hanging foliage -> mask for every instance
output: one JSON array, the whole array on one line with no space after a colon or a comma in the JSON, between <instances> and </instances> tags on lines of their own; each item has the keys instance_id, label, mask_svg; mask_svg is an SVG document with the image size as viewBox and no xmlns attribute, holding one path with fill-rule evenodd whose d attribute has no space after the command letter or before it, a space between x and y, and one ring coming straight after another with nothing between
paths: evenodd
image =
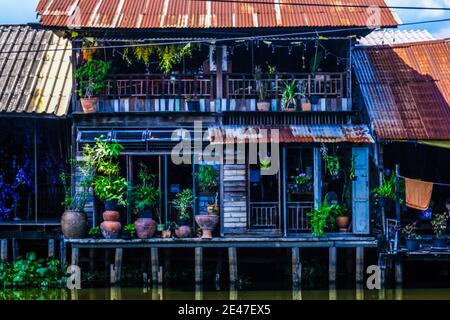
<instances>
[{"instance_id":1,"label":"hanging foliage","mask_svg":"<svg viewBox=\"0 0 450 320\"><path fill-rule=\"evenodd\" d=\"M162 72L167 73L171 72L174 66L182 61L183 57L192 57L192 47L190 43L183 45L175 45L153 46L137 46L133 47L133 55L135 60L143 63L147 66L150 64L152 56L156 56L159 60L159 68ZM132 64L132 60L130 56L130 52L129 48L124 48L123 59L130 65Z\"/></svg>"},{"instance_id":2,"label":"hanging foliage","mask_svg":"<svg viewBox=\"0 0 450 320\"><path fill-rule=\"evenodd\" d=\"M89 38L85 40L82 45L82 57L85 62L87 62L91 61L94 57L97 51L97 50L95 47L97 46L97 42L96 42L92 39Z\"/></svg>"}]
</instances>

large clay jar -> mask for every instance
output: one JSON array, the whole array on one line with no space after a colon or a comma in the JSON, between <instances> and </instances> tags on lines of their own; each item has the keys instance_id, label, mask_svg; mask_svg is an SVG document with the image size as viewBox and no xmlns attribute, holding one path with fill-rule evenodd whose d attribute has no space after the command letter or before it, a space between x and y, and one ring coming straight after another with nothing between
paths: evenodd
<instances>
[{"instance_id":1,"label":"large clay jar","mask_svg":"<svg viewBox=\"0 0 450 320\"><path fill-rule=\"evenodd\" d=\"M190 236L192 232L192 228L190 226L184 225L182 226L181 226L175 230L176 236L179 238L186 238L190 237Z\"/></svg>"},{"instance_id":2,"label":"large clay jar","mask_svg":"<svg viewBox=\"0 0 450 320\"><path fill-rule=\"evenodd\" d=\"M87 220L87 216L84 212L76 211L65 211L62 216L61 220L61 224L62 232L65 238L71 239L75 239L84 238L87 233L87 227L88 223Z\"/></svg>"},{"instance_id":3,"label":"large clay jar","mask_svg":"<svg viewBox=\"0 0 450 320\"><path fill-rule=\"evenodd\" d=\"M140 218L135 221L136 232L137 236L141 239L148 239L154 236L154 235L156 231L156 221L152 219L148 218Z\"/></svg>"},{"instance_id":4,"label":"large clay jar","mask_svg":"<svg viewBox=\"0 0 450 320\"><path fill-rule=\"evenodd\" d=\"M116 211L112 211L108 210L103 213L103 217L104 221L100 224L100 228L105 239L116 239L120 236L120 232L122 227L121 224L118 220L120 219L120 213Z\"/></svg>"},{"instance_id":5,"label":"large clay jar","mask_svg":"<svg viewBox=\"0 0 450 320\"><path fill-rule=\"evenodd\" d=\"M203 232L202 234L202 238L207 239L211 239L212 237L212 232L216 227L219 221L219 216L215 215L196 215L195 219L197 223L202 230Z\"/></svg>"}]
</instances>

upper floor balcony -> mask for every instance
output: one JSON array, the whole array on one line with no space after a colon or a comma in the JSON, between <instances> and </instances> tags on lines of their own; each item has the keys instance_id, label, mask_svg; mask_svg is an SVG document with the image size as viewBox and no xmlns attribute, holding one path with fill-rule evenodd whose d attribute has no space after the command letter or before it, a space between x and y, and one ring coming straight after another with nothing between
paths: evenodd
<instances>
[{"instance_id":1,"label":"upper floor balcony","mask_svg":"<svg viewBox=\"0 0 450 320\"><path fill-rule=\"evenodd\" d=\"M157 74L118 74L106 80L106 86L99 97L97 112L109 113L120 112L231 112L262 111L281 112L285 111L304 112L328 112L351 111L351 103L347 88L346 73L332 72L319 72L314 74L302 73L278 73L257 75L248 73L228 73L219 78L216 74L175 74L171 75ZM283 97L287 85L292 85L295 92L293 104L288 109ZM83 112L80 103L75 112Z\"/></svg>"}]
</instances>

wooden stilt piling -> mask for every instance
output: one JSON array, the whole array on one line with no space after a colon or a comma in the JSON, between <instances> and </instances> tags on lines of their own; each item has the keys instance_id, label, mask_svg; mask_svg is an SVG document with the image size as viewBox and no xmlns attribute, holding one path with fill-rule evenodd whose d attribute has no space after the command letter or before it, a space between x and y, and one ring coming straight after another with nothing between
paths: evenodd
<instances>
[{"instance_id":1,"label":"wooden stilt piling","mask_svg":"<svg viewBox=\"0 0 450 320\"><path fill-rule=\"evenodd\" d=\"M48 257L50 258L54 258L55 256L55 240L53 239L48 239Z\"/></svg>"},{"instance_id":2,"label":"wooden stilt piling","mask_svg":"<svg viewBox=\"0 0 450 320\"><path fill-rule=\"evenodd\" d=\"M123 255L123 249L121 248L116 248L115 251L115 256L114 265L111 265L110 281L112 285L115 285L120 283L121 278L121 274Z\"/></svg>"},{"instance_id":3,"label":"wooden stilt piling","mask_svg":"<svg viewBox=\"0 0 450 320\"><path fill-rule=\"evenodd\" d=\"M198 284L202 284L203 282L203 248L201 247L196 247L195 250L195 283Z\"/></svg>"},{"instance_id":4,"label":"wooden stilt piling","mask_svg":"<svg viewBox=\"0 0 450 320\"><path fill-rule=\"evenodd\" d=\"M152 280L152 284L154 285L158 284L158 280L159 264L159 259L158 248L151 248L151 260Z\"/></svg>"},{"instance_id":5,"label":"wooden stilt piling","mask_svg":"<svg viewBox=\"0 0 450 320\"><path fill-rule=\"evenodd\" d=\"M12 241L12 247L13 261L16 261L18 259L19 255L19 245L17 239L13 238Z\"/></svg>"},{"instance_id":6,"label":"wooden stilt piling","mask_svg":"<svg viewBox=\"0 0 450 320\"><path fill-rule=\"evenodd\" d=\"M302 266L300 256L300 251L298 247L294 247L296 248L292 248L292 279L293 289L297 289L301 288L301 278Z\"/></svg>"},{"instance_id":7,"label":"wooden stilt piling","mask_svg":"<svg viewBox=\"0 0 450 320\"><path fill-rule=\"evenodd\" d=\"M395 281L396 285L401 285L403 282L403 268L402 261L400 260L395 260L394 266L395 272Z\"/></svg>"},{"instance_id":8,"label":"wooden stilt piling","mask_svg":"<svg viewBox=\"0 0 450 320\"><path fill-rule=\"evenodd\" d=\"M356 283L359 284L363 282L364 278L364 248L362 247L356 247L356 266L355 270L356 276L355 275L356 281Z\"/></svg>"},{"instance_id":9,"label":"wooden stilt piling","mask_svg":"<svg viewBox=\"0 0 450 320\"><path fill-rule=\"evenodd\" d=\"M217 291L219 291L221 286L221 274L222 270L223 254L222 250L219 249L218 252L218 257L216 261L216 265L215 282L215 287Z\"/></svg>"},{"instance_id":10,"label":"wooden stilt piling","mask_svg":"<svg viewBox=\"0 0 450 320\"><path fill-rule=\"evenodd\" d=\"M329 250L329 281L330 285L335 283L336 282L337 266L336 268L337 258L337 248L335 247L330 247Z\"/></svg>"},{"instance_id":11,"label":"wooden stilt piling","mask_svg":"<svg viewBox=\"0 0 450 320\"><path fill-rule=\"evenodd\" d=\"M8 240L6 239L2 239L0 242L0 258L1 262L6 262L8 258Z\"/></svg>"},{"instance_id":12,"label":"wooden stilt piling","mask_svg":"<svg viewBox=\"0 0 450 320\"><path fill-rule=\"evenodd\" d=\"M67 247L66 243L63 236L62 238L61 236L60 241L60 257L61 267L65 267L67 263Z\"/></svg>"},{"instance_id":13,"label":"wooden stilt piling","mask_svg":"<svg viewBox=\"0 0 450 320\"><path fill-rule=\"evenodd\" d=\"M78 266L79 262L79 248L74 247L72 248L71 259L71 264L75 266Z\"/></svg>"},{"instance_id":14,"label":"wooden stilt piling","mask_svg":"<svg viewBox=\"0 0 450 320\"><path fill-rule=\"evenodd\" d=\"M89 269L92 273L95 269L95 250L94 248L90 248L89 251Z\"/></svg>"},{"instance_id":15,"label":"wooden stilt piling","mask_svg":"<svg viewBox=\"0 0 450 320\"><path fill-rule=\"evenodd\" d=\"M228 248L229 268L229 273L230 283L232 286L236 286L238 282L238 278L237 259L237 251L235 247L232 247Z\"/></svg>"}]
</instances>

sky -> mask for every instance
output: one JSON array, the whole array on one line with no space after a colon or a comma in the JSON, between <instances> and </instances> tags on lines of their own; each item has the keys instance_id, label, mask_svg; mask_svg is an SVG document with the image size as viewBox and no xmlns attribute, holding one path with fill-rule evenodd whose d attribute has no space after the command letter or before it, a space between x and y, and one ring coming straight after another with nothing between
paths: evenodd
<instances>
[{"instance_id":1,"label":"sky","mask_svg":"<svg viewBox=\"0 0 450 320\"><path fill-rule=\"evenodd\" d=\"M36 17L35 10L38 0L0 0L0 24L21 24L29 22L36 22ZM395 10L402 22L411 22L427 20L434 20L450 18L450 11L411 10ZM409 0L386 0L389 6L411 6L434 7L443 7L450 8L450 0L417 0L413 1ZM445 22L412 26L406 27L410 29L426 29L430 31L435 38L450 38L450 21Z\"/></svg>"}]
</instances>

